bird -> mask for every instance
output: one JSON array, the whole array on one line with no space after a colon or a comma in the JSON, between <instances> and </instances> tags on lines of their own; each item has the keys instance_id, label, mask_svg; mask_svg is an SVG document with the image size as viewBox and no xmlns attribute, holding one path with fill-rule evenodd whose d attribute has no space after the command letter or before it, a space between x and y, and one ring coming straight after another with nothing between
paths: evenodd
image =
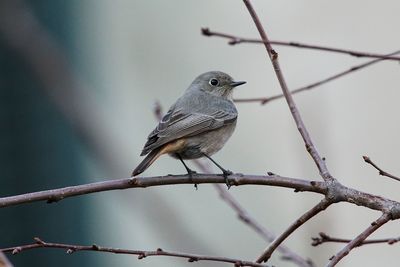
<instances>
[{"instance_id":1,"label":"bird","mask_svg":"<svg viewBox=\"0 0 400 267\"><path fill-rule=\"evenodd\" d=\"M196 159L206 157L220 169L229 189L230 186L228 177L232 172L224 168L210 157L220 150L231 136L235 129L237 121L238 113L232 98L234 88L247 83L244 81L234 81L230 75L220 71L209 71L198 76L170 108L155 128L149 135L140 156L146 156L136 168L132 171L132 177L139 175L143 172L155 161L163 154L168 154L174 158L180 160L184 166L190 178L196 173L187 166L184 160Z\"/></svg>"}]
</instances>

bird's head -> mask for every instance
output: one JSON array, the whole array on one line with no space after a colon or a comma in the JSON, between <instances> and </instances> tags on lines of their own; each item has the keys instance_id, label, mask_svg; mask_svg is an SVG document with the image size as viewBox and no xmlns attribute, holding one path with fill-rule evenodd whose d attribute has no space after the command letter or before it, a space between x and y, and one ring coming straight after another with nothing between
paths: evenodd
<instances>
[{"instance_id":1,"label":"bird's head","mask_svg":"<svg viewBox=\"0 0 400 267\"><path fill-rule=\"evenodd\" d=\"M218 71L211 71L202 74L197 77L192 83L193 84L189 87L195 90L201 90L214 95L226 98L231 100L232 96L233 88L246 83L245 81L234 81L232 77L225 73Z\"/></svg>"}]
</instances>

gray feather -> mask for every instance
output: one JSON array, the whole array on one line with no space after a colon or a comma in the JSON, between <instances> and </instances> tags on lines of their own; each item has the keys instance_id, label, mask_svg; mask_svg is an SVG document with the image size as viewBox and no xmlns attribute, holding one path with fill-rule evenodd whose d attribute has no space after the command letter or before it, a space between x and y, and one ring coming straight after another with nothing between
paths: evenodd
<instances>
[{"instance_id":1,"label":"gray feather","mask_svg":"<svg viewBox=\"0 0 400 267\"><path fill-rule=\"evenodd\" d=\"M232 101L223 97L217 97L201 90L187 90L183 96L171 107L156 127L150 134L141 154L145 155L154 149L174 140L187 136L194 136L209 131L214 130L227 125L235 123L237 118L237 111Z\"/></svg>"}]
</instances>

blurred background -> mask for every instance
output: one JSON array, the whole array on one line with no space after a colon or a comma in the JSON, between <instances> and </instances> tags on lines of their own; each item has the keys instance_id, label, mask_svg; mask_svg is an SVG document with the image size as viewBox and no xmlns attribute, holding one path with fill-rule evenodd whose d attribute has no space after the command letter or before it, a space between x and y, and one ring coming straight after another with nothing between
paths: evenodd
<instances>
[{"instance_id":1,"label":"blurred background","mask_svg":"<svg viewBox=\"0 0 400 267\"><path fill-rule=\"evenodd\" d=\"M71 0L1 0L0 8L0 194L6 196L66 186L127 177L141 159L139 155L148 134L155 126L154 103L159 100L165 111L198 74L211 70L221 70L249 83L235 91L235 98L269 96L281 92L263 46L244 44L231 47L223 39L203 37L200 33L200 27L247 37L258 37L255 27L242 1L220 0L185 1ZM150 250L160 247L167 250L254 260L267 245L263 239L236 218L236 213L222 201L212 185L200 185L196 192L191 184L107 192L71 198L49 205L41 202L1 209L0 247L14 246L32 242L33 237L38 236L47 241ZM295 99L312 137L333 175L346 185L398 200L399 183L379 176L376 171L364 163L361 156L367 155L388 172L399 175L398 152L400 146L399 107L399 63L385 61L310 91L296 95ZM389 53L398 49L400 38L398 33L400 1L284 1L268 1L254 0L254 5L271 39L301 42L380 53ZM263 106L257 103L236 105L240 114L236 132L224 148L214 158L223 166L236 172L262 175L269 171L286 176L310 179L320 179L316 168L307 153L284 100L277 100ZM315 218L295 232L285 243L296 252L313 260L316 266L321 266L344 245L333 243L311 248L311 237L322 231L336 237L353 238L379 216L377 212L347 204L337 204ZM257 186L231 187L230 193L263 225L278 234L321 199L320 195L294 192L288 189ZM89 252L81 252L68 255L61 250L39 249L8 257L15 266L144 266L227 266L223 264L202 262L190 264L181 259L154 257L138 261L136 257ZM326 77L368 60L337 54L285 47L274 47L280 54L282 68L290 88L296 88ZM398 245L371 245L354 250L338 266L364 266L393 265L398 262ZM165 155L143 174L147 176L184 173L183 165ZM371 237L398 237L398 221L386 225ZM275 253L271 261L275 266L294 266Z\"/></svg>"}]
</instances>

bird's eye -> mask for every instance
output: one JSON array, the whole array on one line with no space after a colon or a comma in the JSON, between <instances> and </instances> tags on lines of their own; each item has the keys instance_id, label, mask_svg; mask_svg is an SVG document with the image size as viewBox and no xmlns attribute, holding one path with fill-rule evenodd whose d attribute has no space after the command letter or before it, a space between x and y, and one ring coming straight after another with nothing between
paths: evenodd
<instances>
[{"instance_id":1,"label":"bird's eye","mask_svg":"<svg viewBox=\"0 0 400 267\"><path fill-rule=\"evenodd\" d=\"M210 78L209 84L213 86L218 86L219 85L219 81L217 79L213 78L211 80Z\"/></svg>"}]
</instances>

